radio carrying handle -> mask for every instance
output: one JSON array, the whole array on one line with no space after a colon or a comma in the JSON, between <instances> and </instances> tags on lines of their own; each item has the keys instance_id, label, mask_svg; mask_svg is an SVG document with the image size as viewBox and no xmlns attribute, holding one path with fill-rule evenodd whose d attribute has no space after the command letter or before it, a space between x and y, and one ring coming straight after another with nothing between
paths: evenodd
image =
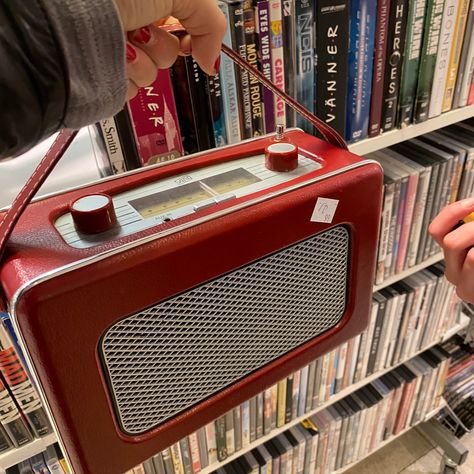
<instances>
[{"instance_id":1,"label":"radio carrying handle","mask_svg":"<svg viewBox=\"0 0 474 474\"><path fill-rule=\"evenodd\" d=\"M6 211L0 224L0 262L3 255L9 237L24 210L62 157L79 131L66 129L60 131L52 145L19 193L14 200L10 208ZM263 85L279 97L289 106L297 112L316 128L330 144L347 151L347 144L337 131L325 123L287 94L278 88L259 71L242 58L234 51L223 43L221 50L239 66L254 76Z\"/></svg>"}]
</instances>

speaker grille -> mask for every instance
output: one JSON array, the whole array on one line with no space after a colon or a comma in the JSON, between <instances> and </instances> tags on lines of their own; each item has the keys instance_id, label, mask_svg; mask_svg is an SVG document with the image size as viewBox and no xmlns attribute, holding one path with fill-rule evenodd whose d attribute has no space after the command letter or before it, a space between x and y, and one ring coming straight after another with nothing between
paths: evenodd
<instances>
[{"instance_id":1,"label":"speaker grille","mask_svg":"<svg viewBox=\"0 0 474 474\"><path fill-rule=\"evenodd\" d=\"M103 338L101 351L118 417L125 432L140 435L192 406L336 325L344 314L346 303L346 286L349 252L349 235L345 227L338 226L170 299L120 321L110 328Z\"/></svg>"}]
</instances>

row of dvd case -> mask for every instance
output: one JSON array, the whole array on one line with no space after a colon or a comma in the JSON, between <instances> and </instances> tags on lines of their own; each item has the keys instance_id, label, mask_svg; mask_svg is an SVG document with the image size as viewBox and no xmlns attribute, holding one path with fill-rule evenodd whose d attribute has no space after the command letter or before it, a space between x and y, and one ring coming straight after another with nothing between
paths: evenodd
<instances>
[{"instance_id":1,"label":"row of dvd case","mask_svg":"<svg viewBox=\"0 0 474 474\"><path fill-rule=\"evenodd\" d=\"M228 27L224 42L276 84L341 133L347 141L352 142L416 122L422 122L445 111L474 103L474 0L367 0L341 1L335 9L329 0L226 0L217 2L227 19ZM192 56L180 57L170 69L160 70L154 83L140 91L118 115L100 121L98 125L114 174L150 164L172 160L178 157L273 132L276 124L300 127L311 133L313 128L246 72L241 70L223 53L220 69L214 77L204 74Z\"/></svg>"},{"instance_id":2,"label":"row of dvd case","mask_svg":"<svg viewBox=\"0 0 474 474\"><path fill-rule=\"evenodd\" d=\"M240 474L244 473L261 474L267 473L328 474L364 457L384 441L421 421L431 412L440 406L446 374L449 364L449 354L437 345L380 377L347 396L274 437L215 471L216 474ZM197 473L202 467L194 456L198 454L198 448L193 449L179 442L126 474L156 474Z\"/></svg>"},{"instance_id":3,"label":"row of dvd case","mask_svg":"<svg viewBox=\"0 0 474 474\"><path fill-rule=\"evenodd\" d=\"M331 397L354 384L396 366L440 340L443 334L458 322L460 306L453 287L443 278L443 265L439 263L415 275L374 294L371 314L368 328L364 332L230 411L146 462L137 472L153 472L150 466L155 462L167 464L166 474L175 472L196 473L215 464L244 449L254 442L300 417L330 403ZM168 471L173 465L176 471Z\"/></svg>"},{"instance_id":4,"label":"row of dvd case","mask_svg":"<svg viewBox=\"0 0 474 474\"><path fill-rule=\"evenodd\" d=\"M451 361L446 381L445 398L456 415L458 419L448 419L453 416L448 414L447 426L457 426L456 435L460 437L470 430L474 429L474 348L468 344L464 342L462 337L458 336L443 344L443 349L449 353ZM458 423L458 420L462 421L462 425Z\"/></svg>"},{"instance_id":5,"label":"row of dvd case","mask_svg":"<svg viewBox=\"0 0 474 474\"><path fill-rule=\"evenodd\" d=\"M474 193L474 119L468 120L370 154L366 156L379 162L384 170L384 197L377 263L376 284L380 284L386 279L429 258L439 252L440 248L428 233L429 224L445 205L470 196Z\"/></svg>"},{"instance_id":6,"label":"row of dvd case","mask_svg":"<svg viewBox=\"0 0 474 474\"><path fill-rule=\"evenodd\" d=\"M52 432L52 427L36 388L28 371L8 316L0 306L0 452L23 446L31 442L35 439L46 435Z\"/></svg>"},{"instance_id":7,"label":"row of dvd case","mask_svg":"<svg viewBox=\"0 0 474 474\"><path fill-rule=\"evenodd\" d=\"M267 472L270 467L272 472L306 474L328 474L365 457L384 441L421 421L431 412L439 407L448 361L447 356L440 347L436 346L358 390L275 438L216 471L218 474L231 473L258 473Z\"/></svg>"},{"instance_id":8,"label":"row of dvd case","mask_svg":"<svg viewBox=\"0 0 474 474\"><path fill-rule=\"evenodd\" d=\"M59 446L57 443L56 443L47 447L46 451L35 455L32 457L23 461L16 465L11 467L6 470L6 474L70 474L70 471Z\"/></svg>"}]
</instances>

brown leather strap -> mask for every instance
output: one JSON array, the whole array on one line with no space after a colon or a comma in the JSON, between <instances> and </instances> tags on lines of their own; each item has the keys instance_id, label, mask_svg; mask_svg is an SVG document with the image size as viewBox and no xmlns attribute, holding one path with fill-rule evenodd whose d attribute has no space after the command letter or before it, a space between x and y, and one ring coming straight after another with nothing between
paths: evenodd
<instances>
[{"instance_id":1,"label":"brown leather strap","mask_svg":"<svg viewBox=\"0 0 474 474\"><path fill-rule=\"evenodd\" d=\"M52 145L14 201L11 207L6 213L0 223L0 261L5 249L6 243L22 213L63 155L77 134L77 131L63 130L58 135L56 139ZM222 45L222 51L226 54L237 64L251 74L253 74L260 82L312 124L326 139L330 143L342 149L347 149L347 144L337 132L314 115L288 95L275 86L259 71L253 67L244 60L234 51L225 45Z\"/></svg>"},{"instance_id":2,"label":"brown leather strap","mask_svg":"<svg viewBox=\"0 0 474 474\"><path fill-rule=\"evenodd\" d=\"M222 51L241 67L258 79L260 83L279 97L288 105L297 112L315 127L325 138L328 142L340 148L347 150L348 148L344 139L335 130L318 118L312 113L287 94L278 88L266 78L263 74L239 56L240 55L224 44L222 46Z\"/></svg>"},{"instance_id":3,"label":"brown leather strap","mask_svg":"<svg viewBox=\"0 0 474 474\"><path fill-rule=\"evenodd\" d=\"M0 260L2 256L8 239L13 229L20 217L26 207L42 185L60 159L64 154L79 131L64 130L60 132L48 151L21 190L4 216L0 224Z\"/></svg>"}]
</instances>

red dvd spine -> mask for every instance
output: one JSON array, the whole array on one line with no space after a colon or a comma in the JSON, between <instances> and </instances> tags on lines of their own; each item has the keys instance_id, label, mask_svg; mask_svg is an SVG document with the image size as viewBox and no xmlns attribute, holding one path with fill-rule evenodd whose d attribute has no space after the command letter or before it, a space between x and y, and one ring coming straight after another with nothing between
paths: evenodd
<instances>
[{"instance_id":1,"label":"red dvd spine","mask_svg":"<svg viewBox=\"0 0 474 474\"><path fill-rule=\"evenodd\" d=\"M27 373L3 324L0 324L0 371L18 406L22 413L28 421L32 430L38 438L52 432L52 428L36 389L29 378Z\"/></svg>"},{"instance_id":2,"label":"red dvd spine","mask_svg":"<svg viewBox=\"0 0 474 474\"><path fill-rule=\"evenodd\" d=\"M391 0L380 0L377 5L377 17L375 38L375 45L371 103L369 118L369 137L377 136L380 132L383 100L383 93L387 45L387 40L389 24L390 6Z\"/></svg>"},{"instance_id":3,"label":"red dvd spine","mask_svg":"<svg viewBox=\"0 0 474 474\"><path fill-rule=\"evenodd\" d=\"M133 127L140 159L142 166L170 160L182 156L184 152L182 143L172 85L169 71L160 69L156 79L150 86L139 89L138 94L130 100L128 105Z\"/></svg>"}]
</instances>

